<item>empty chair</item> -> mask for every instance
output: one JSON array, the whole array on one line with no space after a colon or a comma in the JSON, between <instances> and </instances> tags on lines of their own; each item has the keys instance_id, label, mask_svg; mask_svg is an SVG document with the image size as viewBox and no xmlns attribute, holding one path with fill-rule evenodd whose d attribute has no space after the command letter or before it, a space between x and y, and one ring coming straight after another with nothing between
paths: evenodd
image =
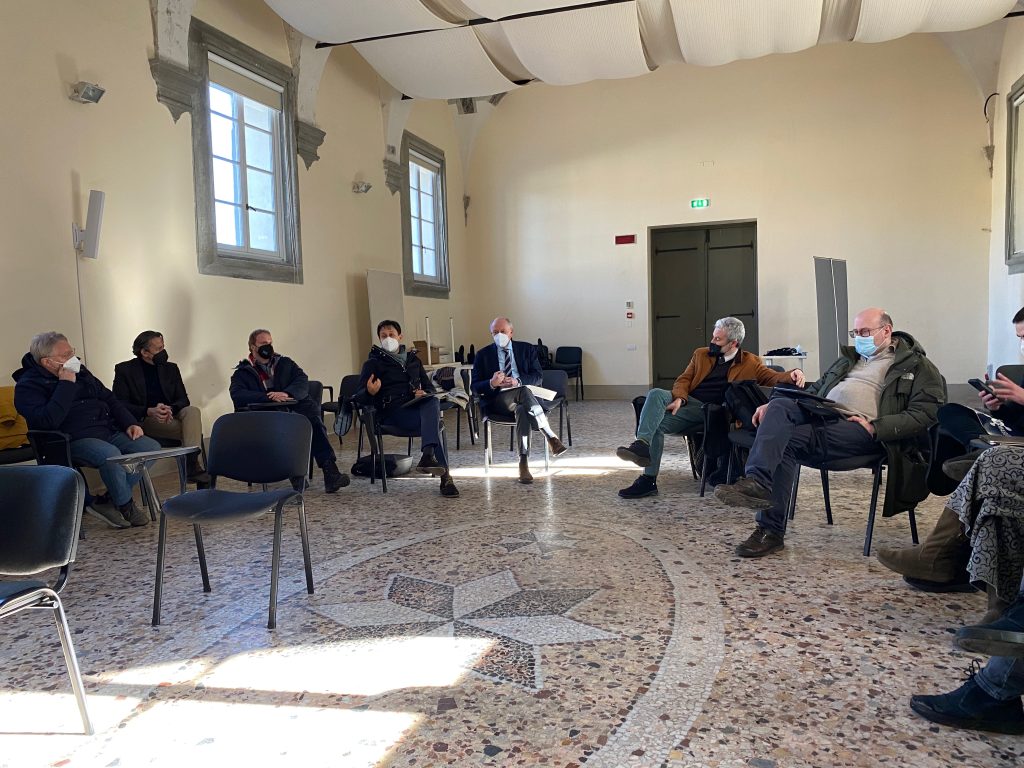
<instances>
[{"instance_id":1,"label":"empty chair","mask_svg":"<svg viewBox=\"0 0 1024 768\"><path fill-rule=\"evenodd\" d=\"M582 348L574 346L557 347L551 368L565 371L569 379L575 379L575 400L585 400L585 396L583 384L582 362Z\"/></svg>"},{"instance_id":2,"label":"empty chair","mask_svg":"<svg viewBox=\"0 0 1024 768\"><path fill-rule=\"evenodd\" d=\"M0 574L15 576L30 576L52 568L60 569L54 584L38 580L0 581L0 620L26 609L50 609L53 613L85 733L92 735L93 729L88 715L81 676L65 614L58 594L66 584L75 556L85 499L85 484L79 473L69 466L21 466L17 467L0 467L0 540Z\"/></svg>"},{"instance_id":3,"label":"empty chair","mask_svg":"<svg viewBox=\"0 0 1024 768\"><path fill-rule=\"evenodd\" d=\"M159 537L152 623L156 627L160 622L167 518L177 518L192 523L205 593L211 591L201 530L203 524L226 523L256 518L273 511L275 516L268 625L269 630L276 627L277 592L284 505L295 502L298 510L307 588L309 595L314 592L305 513L302 494L290 487L267 490L267 484L304 478L308 467L312 430L309 420L301 414L276 411L227 413L216 421L210 439L208 472L211 477L211 488L189 492L166 500L161 506ZM263 485L263 491L254 493L226 491L215 488L219 477Z\"/></svg>"},{"instance_id":4,"label":"empty chair","mask_svg":"<svg viewBox=\"0 0 1024 768\"><path fill-rule=\"evenodd\" d=\"M546 403L543 404L549 412L557 407L559 414L559 439L563 437L563 419L568 431L568 445L572 447L572 432L567 395L568 377L564 370L544 369L542 375L542 386L555 392L556 396L550 404Z\"/></svg>"}]
</instances>

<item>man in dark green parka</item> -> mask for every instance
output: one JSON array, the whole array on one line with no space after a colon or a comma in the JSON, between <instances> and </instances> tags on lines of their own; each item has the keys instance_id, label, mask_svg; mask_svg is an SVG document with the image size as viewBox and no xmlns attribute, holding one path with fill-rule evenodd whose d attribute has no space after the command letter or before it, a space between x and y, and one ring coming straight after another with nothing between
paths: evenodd
<instances>
[{"instance_id":1,"label":"man in dark green parka","mask_svg":"<svg viewBox=\"0 0 1024 768\"><path fill-rule=\"evenodd\" d=\"M745 475L733 484L716 488L716 497L730 504L757 509L757 529L735 550L741 557L759 557L783 548L786 518L794 474L800 461L844 458L885 454L887 467L883 516L890 516L913 508L929 494L926 487L928 430L936 421L937 409L947 400L944 380L919 343L907 333L893 330L892 318L883 310L869 307L858 314L850 334L856 345L841 348L841 357L815 382L807 385L805 391L834 400L842 416L819 420L793 399L777 398L756 411L753 421L758 430L746 464Z\"/></svg>"}]
</instances>

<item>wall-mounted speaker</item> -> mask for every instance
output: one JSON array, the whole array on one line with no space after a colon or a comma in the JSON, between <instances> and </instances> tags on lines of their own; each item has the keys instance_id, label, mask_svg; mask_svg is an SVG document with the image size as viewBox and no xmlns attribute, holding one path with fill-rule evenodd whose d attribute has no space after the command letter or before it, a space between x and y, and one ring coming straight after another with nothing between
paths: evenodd
<instances>
[{"instance_id":1,"label":"wall-mounted speaker","mask_svg":"<svg viewBox=\"0 0 1024 768\"><path fill-rule=\"evenodd\" d=\"M98 258L98 248L105 198L105 193L97 190L90 190L86 226L84 230L75 223L72 224L74 249L84 256L93 259Z\"/></svg>"}]
</instances>

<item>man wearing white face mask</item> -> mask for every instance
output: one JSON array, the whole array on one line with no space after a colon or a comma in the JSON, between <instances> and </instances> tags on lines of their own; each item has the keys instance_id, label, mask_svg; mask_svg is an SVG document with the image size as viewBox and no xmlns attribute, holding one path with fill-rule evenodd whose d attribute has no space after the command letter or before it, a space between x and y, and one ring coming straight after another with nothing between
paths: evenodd
<instances>
[{"instance_id":1,"label":"man wearing white face mask","mask_svg":"<svg viewBox=\"0 0 1024 768\"><path fill-rule=\"evenodd\" d=\"M947 397L941 374L927 358L923 347L908 333L894 330L890 314L879 308L866 308L856 315L850 336L855 342L854 347L840 347L840 357L816 382L805 385L807 392L833 400L838 406L827 420L821 415L817 424L795 399L776 398L756 410L752 422L758 429L746 462L745 475L732 484L717 486L714 497L729 504L758 510L755 531L734 550L739 557L760 557L782 549L794 474L801 459L836 459L885 454L887 467L883 517L911 509L929 494L925 480L927 461L922 449L928 446L928 430L936 421L936 413Z\"/></svg>"},{"instance_id":2,"label":"man wearing white face mask","mask_svg":"<svg viewBox=\"0 0 1024 768\"><path fill-rule=\"evenodd\" d=\"M495 344L480 349L475 358L472 379L472 389L480 397L481 407L485 414L516 415L515 440L520 454L519 481L524 484L532 483L533 478L528 466L529 438L531 428L536 429L544 434L553 455L559 455L568 450L551 430L543 408L525 385L541 385L543 376L535 346L528 343L513 341L514 327L507 317L496 317L489 327Z\"/></svg>"},{"instance_id":3,"label":"man wearing white face mask","mask_svg":"<svg viewBox=\"0 0 1024 768\"><path fill-rule=\"evenodd\" d=\"M407 432L420 432L422 456L416 468L419 473L440 476L440 494L448 498L459 497L459 492L448 471L448 460L440 430L440 401L430 396L435 390L415 350L406 350L402 342L401 324L393 320L383 320L376 326L380 346L374 346L361 371L356 399L376 406L381 425L390 425Z\"/></svg>"},{"instance_id":4,"label":"man wearing white face mask","mask_svg":"<svg viewBox=\"0 0 1024 768\"><path fill-rule=\"evenodd\" d=\"M148 525L149 516L134 505L131 488L140 481L139 475L126 472L122 466L110 464L108 458L125 454L159 450L159 442L143 435L143 429L123 404L83 365L65 336L56 332L40 333L32 339L29 352L23 357L21 369L13 374L15 381L15 405L32 430L57 430L69 434L71 457L75 464L97 468L116 509L87 507L114 528Z\"/></svg>"}]
</instances>

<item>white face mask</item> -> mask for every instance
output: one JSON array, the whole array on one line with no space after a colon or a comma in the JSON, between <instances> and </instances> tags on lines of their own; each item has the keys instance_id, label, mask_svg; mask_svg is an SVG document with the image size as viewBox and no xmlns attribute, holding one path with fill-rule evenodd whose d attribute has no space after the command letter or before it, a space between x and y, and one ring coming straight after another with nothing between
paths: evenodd
<instances>
[{"instance_id":1,"label":"white face mask","mask_svg":"<svg viewBox=\"0 0 1024 768\"><path fill-rule=\"evenodd\" d=\"M1020 351L1023 356L1024 354L1024 338L1022 338L1020 342Z\"/></svg>"},{"instance_id":2,"label":"white face mask","mask_svg":"<svg viewBox=\"0 0 1024 768\"><path fill-rule=\"evenodd\" d=\"M381 345L384 350L390 353L394 353L398 351L400 346L398 339L389 336L382 339L381 341Z\"/></svg>"},{"instance_id":3,"label":"white face mask","mask_svg":"<svg viewBox=\"0 0 1024 768\"><path fill-rule=\"evenodd\" d=\"M64 363L62 367L63 368L77 374L80 372L82 365L82 361L77 356L73 356Z\"/></svg>"},{"instance_id":4,"label":"white face mask","mask_svg":"<svg viewBox=\"0 0 1024 768\"><path fill-rule=\"evenodd\" d=\"M503 348L507 347L511 340L510 336L504 333L496 333L493 337L495 344L499 347Z\"/></svg>"}]
</instances>

